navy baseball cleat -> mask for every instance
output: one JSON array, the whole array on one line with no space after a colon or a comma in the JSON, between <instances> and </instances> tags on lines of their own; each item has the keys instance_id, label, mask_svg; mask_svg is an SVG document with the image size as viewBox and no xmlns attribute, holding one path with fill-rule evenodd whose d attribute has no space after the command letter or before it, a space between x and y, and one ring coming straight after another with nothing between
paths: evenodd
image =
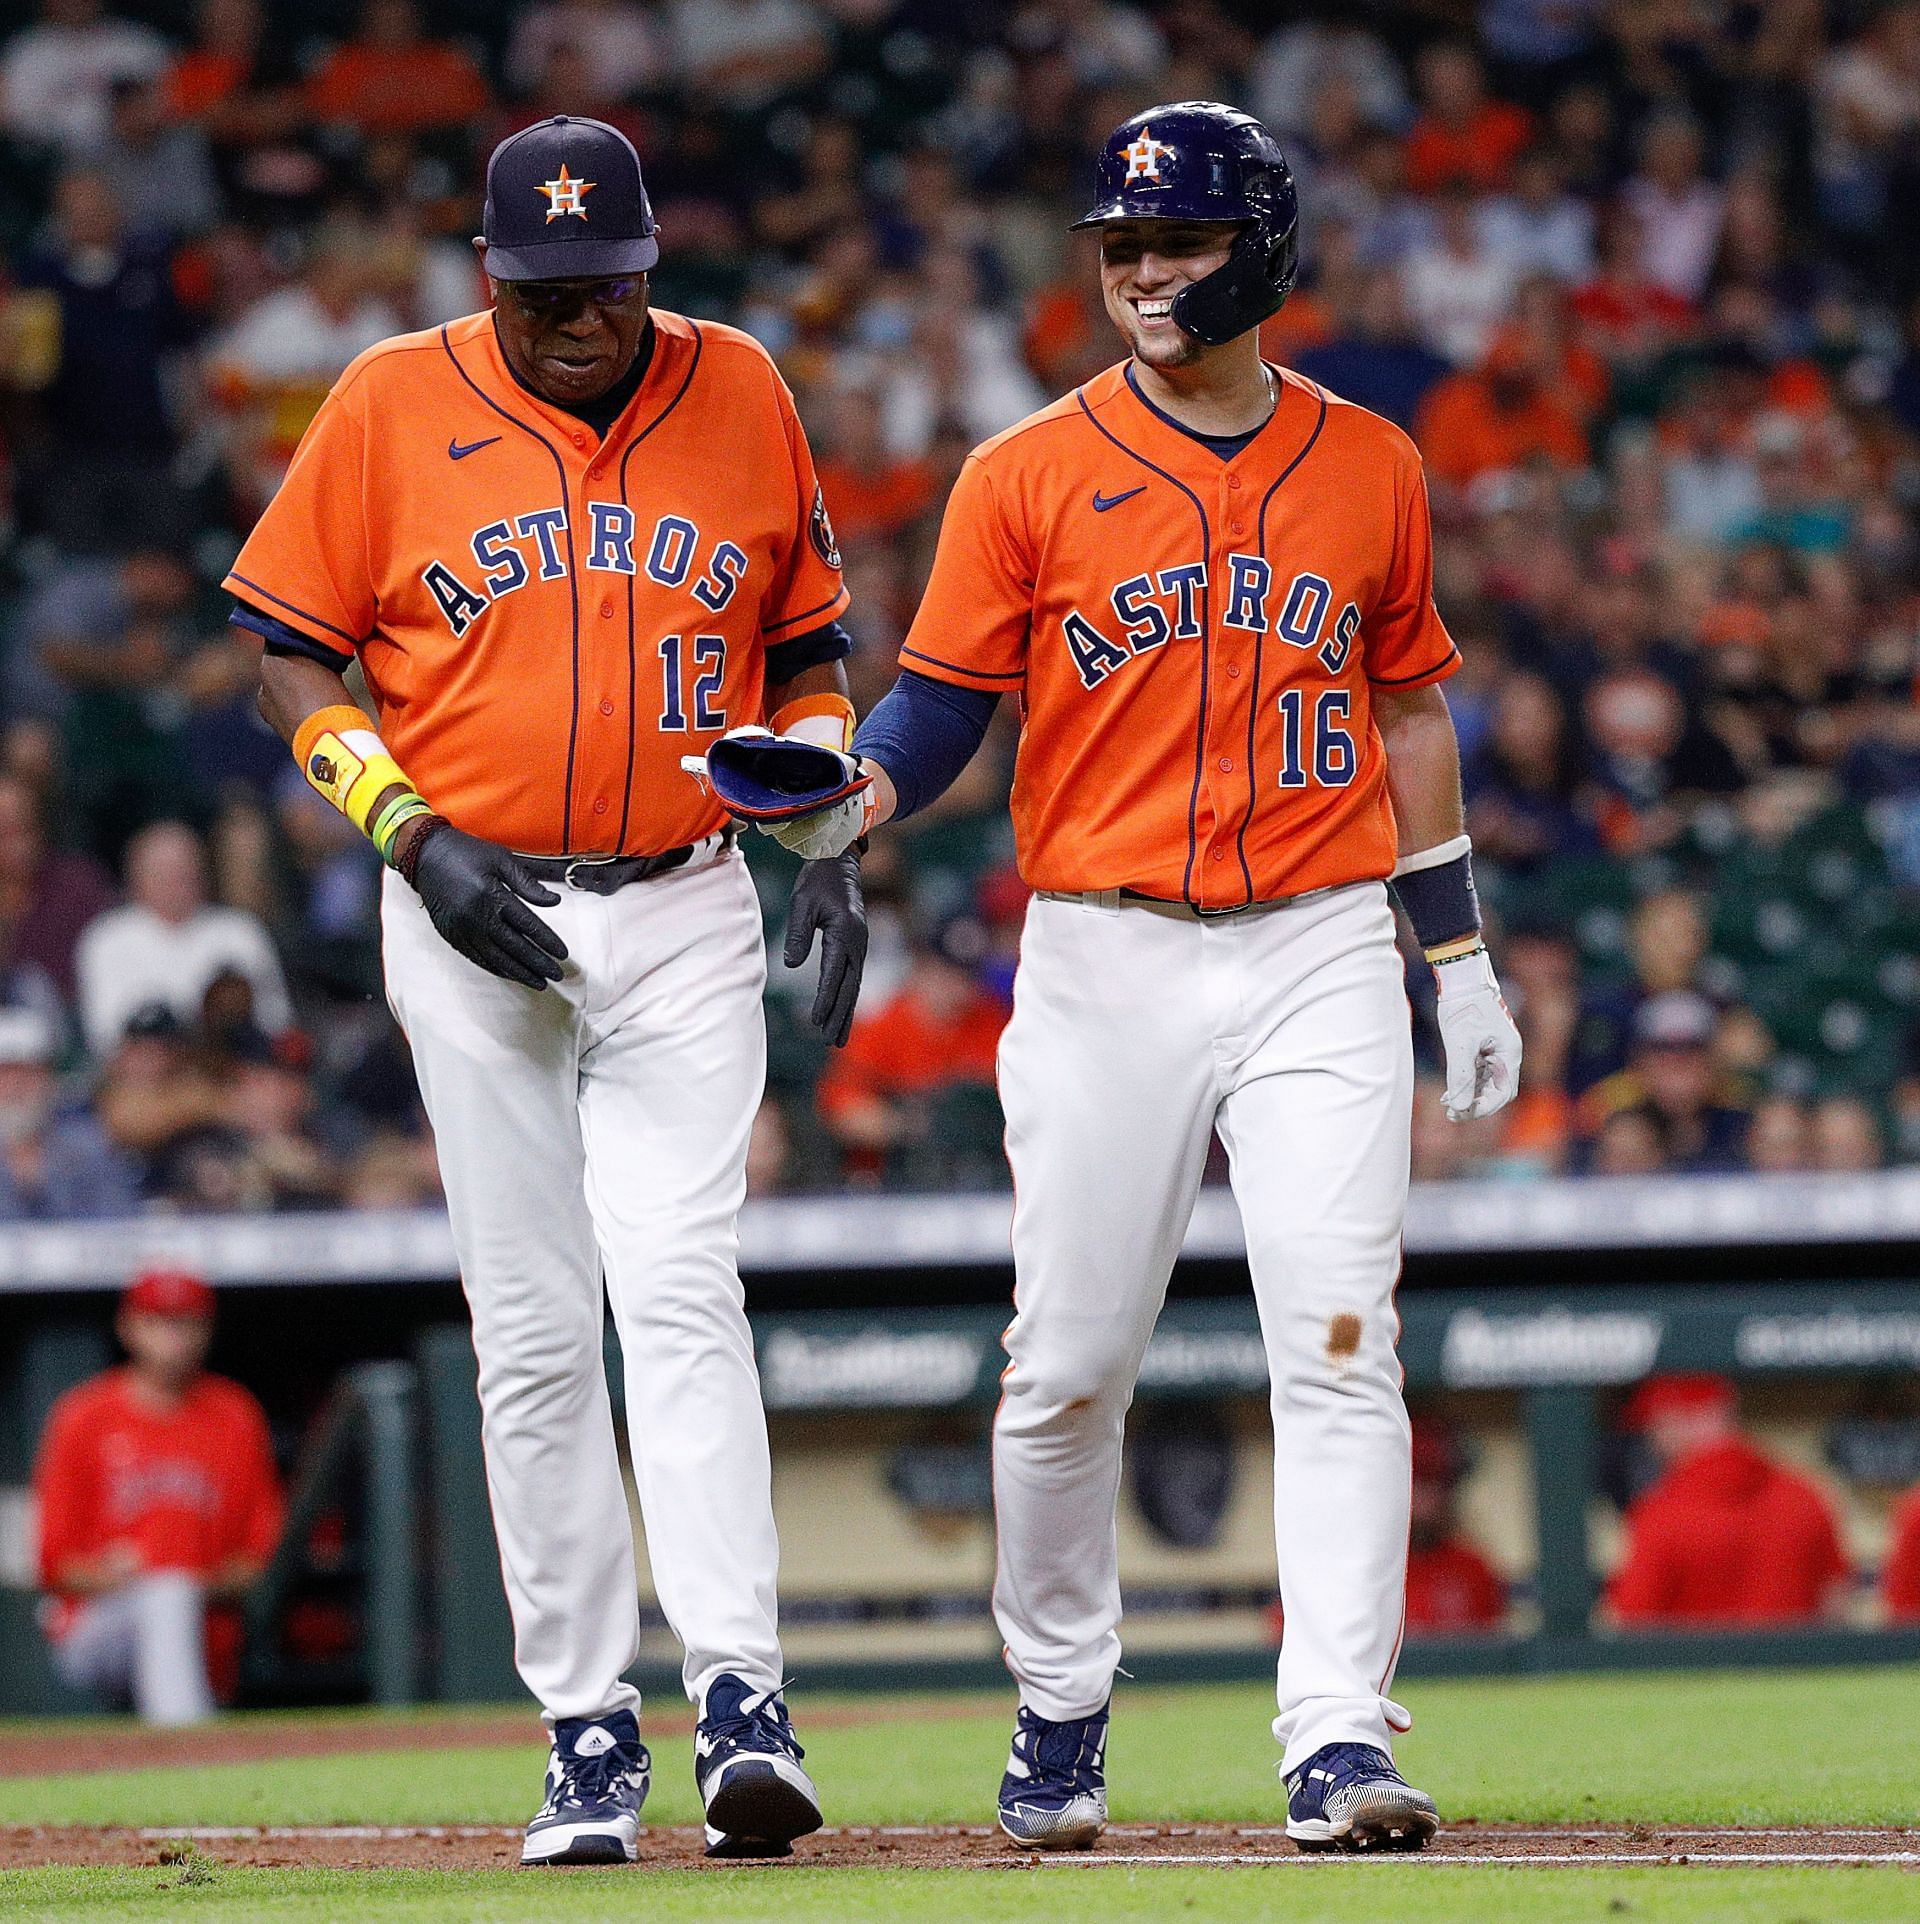
<instances>
[{"instance_id":1,"label":"navy baseball cleat","mask_svg":"<svg viewBox=\"0 0 1920 1924\"><path fill-rule=\"evenodd\" d=\"M755 1692L738 1675L723 1673L709 1686L694 1743L695 1780L706 1812L706 1854L717 1857L773 1857L789 1855L793 1840L819 1829L822 1821L817 1792L799 1760L804 1756L778 1689Z\"/></svg>"},{"instance_id":2,"label":"navy baseball cleat","mask_svg":"<svg viewBox=\"0 0 1920 1924\"><path fill-rule=\"evenodd\" d=\"M638 1814L650 1787L650 1757L639 1736L637 1720L630 1710L597 1719L562 1719L555 1724L546 1780L546 1801L526 1829L521 1860L523 1865L619 1864L637 1857Z\"/></svg>"},{"instance_id":3,"label":"navy baseball cleat","mask_svg":"<svg viewBox=\"0 0 1920 1924\"><path fill-rule=\"evenodd\" d=\"M1020 1709L1008 1763L999 1794L998 1824L1014 1842L1038 1849L1086 1849L1099 1839L1108 1818L1103 1758L1109 1722L1106 1708L1086 1719L1062 1722L1045 1721L1023 1705Z\"/></svg>"},{"instance_id":4,"label":"navy baseball cleat","mask_svg":"<svg viewBox=\"0 0 1920 1924\"><path fill-rule=\"evenodd\" d=\"M1386 1751L1356 1742L1325 1745L1283 1780L1288 1794L1287 1834L1304 1850L1413 1851L1423 1849L1438 1828L1437 1808L1431 1796L1406 1784Z\"/></svg>"}]
</instances>

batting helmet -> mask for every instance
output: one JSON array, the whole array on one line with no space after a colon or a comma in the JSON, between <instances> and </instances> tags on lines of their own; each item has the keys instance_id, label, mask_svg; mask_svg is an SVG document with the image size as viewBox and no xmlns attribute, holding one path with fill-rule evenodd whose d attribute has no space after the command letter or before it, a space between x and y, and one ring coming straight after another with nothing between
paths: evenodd
<instances>
[{"instance_id":1,"label":"batting helmet","mask_svg":"<svg viewBox=\"0 0 1920 1924\"><path fill-rule=\"evenodd\" d=\"M1297 264L1297 195L1291 171L1277 142L1255 118L1216 101L1187 101L1152 108L1125 121L1109 136L1099 160L1097 204L1073 226L1080 228L1121 220L1235 221L1245 223L1222 267L1182 290L1173 303L1172 319L1206 345L1219 345L1255 327L1279 309L1293 288Z\"/></svg>"}]
</instances>

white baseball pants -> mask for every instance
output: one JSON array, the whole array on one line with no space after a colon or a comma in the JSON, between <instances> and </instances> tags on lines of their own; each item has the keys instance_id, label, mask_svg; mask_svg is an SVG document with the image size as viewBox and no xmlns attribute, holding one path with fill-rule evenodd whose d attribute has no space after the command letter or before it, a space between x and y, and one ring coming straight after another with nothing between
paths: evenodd
<instances>
[{"instance_id":1,"label":"white baseball pants","mask_svg":"<svg viewBox=\"0 0 1920 1924\"><path fill-rule=\"evenodd\" d=\"M389 998L409 1040L437 1148L474 1333L489 1491L515 1633L516 1666L550 1722L637 1707L639 1694L622 1679L640 1644L634 1546L603 1363L603 1315L609 1297L624 1357L629 1445L658 1599L685 1652L684 1683L695 1701L722 1670L769 1689L783 1677L776 1625L777 1550L765 1420L737 1265L736 1215L744 1196L747 1142L764 1083L764 951L758 903L744 863L734 852L603 895L562 885L560 905L541 909L570 951L563 980L538 993L490 976L442 941L412 889L387 873L382 927Z\"/></svg>"},{"instance_id":2,"label":"white baseball pants","mask_svg":"<svg viewBox=\"0 0 1920 1924\"><path fill-rule=\"evenodd\" d=\"M1409 1169L1412 1068L1407 1000L1384 886L1365 882L1240 915L1202 920L1108 897L1038 897L1030 907L999 1069L1014 1187L1015 1309L993 1449L999 1552L994 1609L1023 1702L1048 1720L1081 1719L1107 1703L1121 1648L1115 1515L1126 1413L1217 1128L1229 1155L1272 1383L1279 1583L1285 1618L1275 1728L1289 1770L1329 1741L1389 1745L1408 1717L1387 1698L1403 1622L1411 1454L1393 1307Z\"/></svg>"},{"instance_id":3,"label":"white baseball pants","mask_svg":"<svg viewBox=\"0 0 1920 1924\"><path fill-rule=\"evenodd\" d=\"M115 1703L131 1702L140 1720L158 1727L180 1727L202 1722L214 1714L216 1706L207 1671L205 1648L206 1597L201 1581L185 1571L155 1571L87 1601L52 1648L54 1669L68 1687L99 1692Z\"/></svg>"}]
</instances>

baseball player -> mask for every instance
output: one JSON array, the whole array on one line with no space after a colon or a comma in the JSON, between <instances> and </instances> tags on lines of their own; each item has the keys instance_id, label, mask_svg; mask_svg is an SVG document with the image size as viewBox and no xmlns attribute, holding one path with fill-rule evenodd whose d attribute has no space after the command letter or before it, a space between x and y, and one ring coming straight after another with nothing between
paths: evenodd
<instances>
[{"instance_id":1,"label":"baseball player","mask_svg":"<svg viewBox=\"0 0 1920 1924\"><path fill-rule=\"evenodd\" d=\"M660 250L634 150L611 126L562 115L510 137L491 156L481 250L492 310L372 347L340 377L228 578L238 621L266 638L261 704L312 785L370 835L388 864L382 907L385 977L433 1125L474 1332L489 1486L521 1673L553 1732L546 1801L525 1835L524 1862L631 1860L649 1769L626 1671L639 1648L633 1540L601 1359L607 1297L625 1354L630 1447L652 1568L700 1716L695 1768L714 1854L783 1854L820 1816L782 1700L768 1445L735 1253L749 1131L762 1091L764 954L756 896L722 808L678 769L683 756L744 723L847 742L841 564L791 397L762 348L738 332L649 307L647 274ZM826 930L822 1025L843 1030L865 945L855 859L809 867L798 928ZM358 660L375 714L353 706L342 674Z\"/></svg>"},{"instance_id":2,"label":"baseball player","mask_svg":"<svg viewBox=\"0 0 1920 1924\"><path fill-rule=\"evenodd\" d=\"M1189 101L1136 115L1105 144L1098 202L1078 225L1100 228L1104 302L1129 359L975 450L952 491L928 590L901 653L901 681L859 728L853 752L872 785L772 831L806 856L833 858L870 824L922 808L965 766L1002 694L1017 693L1024 721L1012 802L1021 871L1034 890L999 1067L1014 1185L1015 1310L994 1443L999 1555L994 1607L1022 1698L999 1820L1023 1844L1084 1847L1105 1824L1103 1756L1120 1618L1114 1515L1125 1412L1216 1131L1228 1149L1270 1369L1277 1454L1276 1528L1286 1629L1277 1686L1289 1833L1306 1846L1420 1848L1438 1823L1433 1801L1397 1775L1390 1738L1410 1720L1388 1694L1400 1639L1408 1533L1409 1447L1392 1308L1408 1179L1412 1071L1407 1004L1385 883L1391 878L1437 977L1452 1115L1489 1115L1514 1094L1521 1050L1482 943L1443 681L1460 659L1433 605L1427 492L1413 444L1384 420L1259 357L1256 331L1294 282L1296 199L1285 158L1259 123L1223 105Z\"/></svg>"},{"instance_id":3,"label":"baseball player","mask_svg":"<svg viewBox=\"0 0 1920 1924\"><path fill-rule=\"evenodd\" d=\"M128 1361L66 1392L51 1413L35 1465L41 1575L48 1594L43 1612L57 1672L68 1685L131 1704L144 1721L166 1727L197 1723L215 1712L215 1679L230 1685L237 1671L242 1632L237 1604L263 1571L280 1536L284 1507L265 1414L246 1388L203 1368L214 1327L214 1291L196 1275L152 1269L136 1277L122 1294L115 1326Z\"/></svg>"}]
</instances>

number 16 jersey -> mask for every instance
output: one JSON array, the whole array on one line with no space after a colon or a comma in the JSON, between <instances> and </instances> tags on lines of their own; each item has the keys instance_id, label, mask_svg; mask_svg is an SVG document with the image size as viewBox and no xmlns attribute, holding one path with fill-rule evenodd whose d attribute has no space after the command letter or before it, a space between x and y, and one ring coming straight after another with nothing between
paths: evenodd
<instances>
[{"instance_id":1,"label":"number 16 jersey","mask_svg":"<svg viewBox=\"0 0 1920 1924\"><path fill-rule=\"evenodd\" d=\"M969 456L948 503L930 583L899 658L904 669L969 688L1019 694L1023 720L1012 805L1021 874L1034 889L1080 891L1121 887L1207 909L1226 909L1390 874L1396 836L1371 691L1416 689L1452 674L1460 658L1433 604L1431 531L1424 475L1412 441L1388 422L1281 368L1273 417L1227 460L1148 403L1124 363L984 444Z\"/></svg>"}]
</instances>

